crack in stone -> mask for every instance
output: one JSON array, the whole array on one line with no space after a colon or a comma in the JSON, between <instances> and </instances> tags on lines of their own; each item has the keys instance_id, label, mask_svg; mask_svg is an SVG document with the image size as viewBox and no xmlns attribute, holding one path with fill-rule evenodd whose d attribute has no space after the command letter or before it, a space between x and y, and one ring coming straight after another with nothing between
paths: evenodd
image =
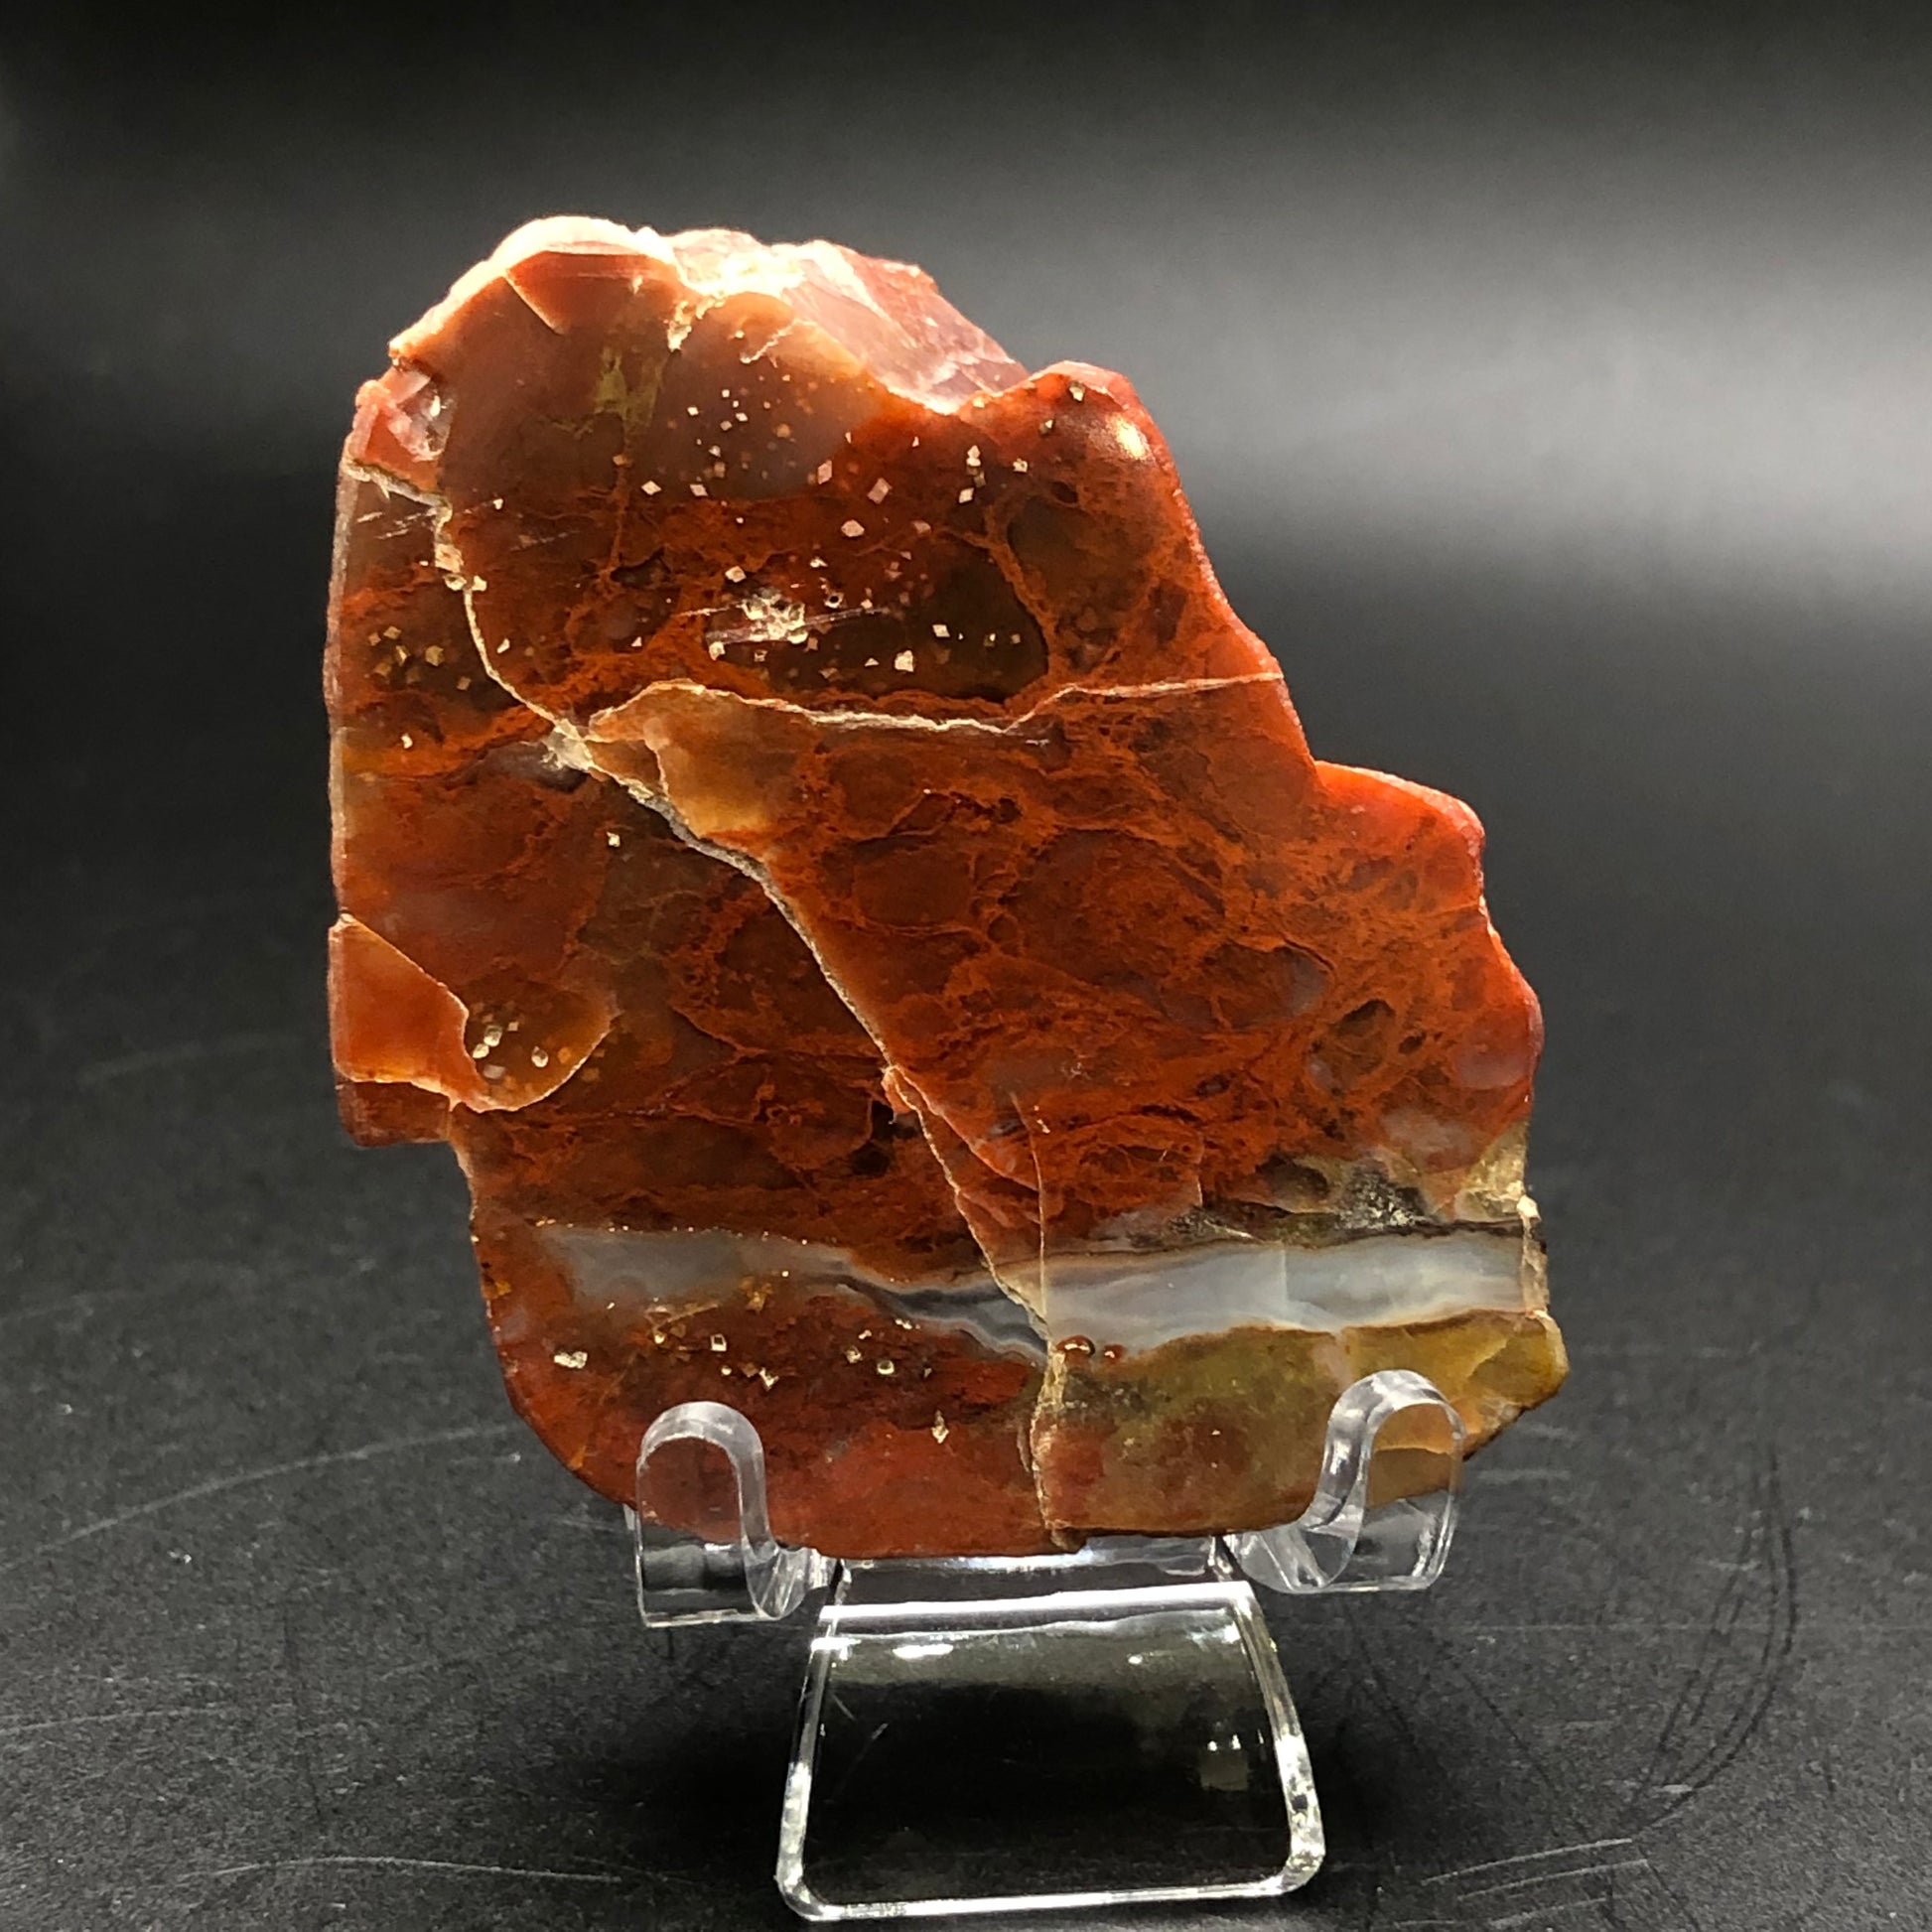
<instances>
[{"instance_id":1,"label":"crack in stone","mask_svg":"<svg viewBox=\"0 0 1932 1932\"><path fill-rule=\"evenodd\" d=\"M623 702L592 714L589 735L617 742L622 735L611 728L621 721L623 713L660 693L674 693L751 708L784 712L833 729L873 728L903 731L980 733L995 737L1013 737L1070 699L1084 698L1129 700L1165 696L1182 696L1255 684L1280 684L1278 669L1220 677L1156 681L1130 685L1067 684L1054 690L1026 712L1003 718L965 716L937 719L861 707L814 708L773 696L743 694L683 678L657 679Z\"/></svg>"}]
</instances>

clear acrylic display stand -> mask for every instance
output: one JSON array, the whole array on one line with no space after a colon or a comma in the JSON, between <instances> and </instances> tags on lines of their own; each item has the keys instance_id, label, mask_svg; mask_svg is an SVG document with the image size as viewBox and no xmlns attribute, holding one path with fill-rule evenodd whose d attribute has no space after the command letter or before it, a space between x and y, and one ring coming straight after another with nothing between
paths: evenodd
<instances>
[{"instance_id":1,"label":"clear acrylic display stand","mask_svg":"<svg viewBox=\"0 0 1932 1932\"><path fill-rule=\"evenodd\" d=\"M1306 1745L1252 1584L1288 1594L1428 1587L1446 1561L1459 1488L1462 1427L1451 1405L1421 1375L1391 1369L1352 1384L1331 1411L1316 1495L1299 1520L1273 1529L1211 1537L1104 1537L1064 1556L841 1562L772 1541L759 1436L744 1415L715 1402L686 1403L659 1416L639 1447L638 1496L652 1457L669 1443L702 1442L728 1457L737 1490L738 1536L715 1543L656 1527L631 1510L639 1606L646 1625L784 1618L822 1590L781 1816L776 1881L790 1907L808 1919L881 1918L1280 1895L1308 1881L1323 1860L1322 1830Z\"/></svg>"}]
</instances>

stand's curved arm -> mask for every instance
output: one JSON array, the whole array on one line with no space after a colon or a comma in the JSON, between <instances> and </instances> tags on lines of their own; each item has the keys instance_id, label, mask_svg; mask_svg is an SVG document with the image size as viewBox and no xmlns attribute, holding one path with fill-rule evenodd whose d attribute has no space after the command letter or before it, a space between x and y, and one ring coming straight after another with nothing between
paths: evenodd
<instances>
[{"instance_id":1,"label":"stand's curved arm","mask_svg":"<svg viewBox=\"0 0 1932 1932\"><path fill-rule=\"evenodd\" d=\"M1459 1495L1464 1429L1457 1411L1427 1378L1408 1370L1381 1370L1355 1382L1339 1396L1329 1419L1314 1499L1295 1522L1266 1530L1229 1534L1222 1540L1235 1562L1253 1582L1286 1593L1426 1588L1439 1578L1449 1550ZM1418 1493L1371 1506L1369 1481L1379 1436L1393 1418L1414 1411L1433 1413L1436 1442L1425 1451L1441 1481L1421 1486Z\"/></svg>"},{"instance_id":2,"label":"stand's curved arm","mask_svg":"<svg viewBox=\"0 0 1932 1932\"><path fill-rule=\"evenodd\" d=\"M625 1510L633 1538L639 1611L646 1625L781 1618L793 1612L810 1592L829 1584L835 1565L816 1551L779 1545L770 1534L763 1449L756 1428L747 1417L720 1403L701 1401L680 1404L658 1415L641 1440L636 1466L636 1494L643 1501L650 1457L668 1443L696 1440L722 1451L731 1463L738 1502L738 1535L732 1542L707 1542L649 1523L635 1507Z\"/></svg>"}]
</instances>

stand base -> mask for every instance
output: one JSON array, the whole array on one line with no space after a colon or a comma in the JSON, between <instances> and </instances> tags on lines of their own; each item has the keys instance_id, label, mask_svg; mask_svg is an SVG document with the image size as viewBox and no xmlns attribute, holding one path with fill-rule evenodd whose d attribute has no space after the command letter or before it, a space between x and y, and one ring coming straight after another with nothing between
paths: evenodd
<instances>
[{"instance_id":1,"label":"stand base","mask_svg":"<svg viewBox=\"0 0 1932 1932\"><path fill-rule=\"evenodd\" d=\"M1048 1557L842 1563L771 1537L761 1442L746 1416L713 1402L687 1403L656 1417L638 1449L638 1508L631 1512L639 1611L649 1625L785 1618L830 1586L814 1638L783 1810L776 1880L787 1902L806 1919L894 1918L1280 1895L1308 1881L1322 1862L1323 1837L1308 1759L1292 1703L1248 1578L1287 1594L1424 1589L1441 1574L1453 1530L1463 1435L1458 1413L1428 1381L1407 1370L1379 1370L1348 1387L1331 1411L1315 1496L1295 1522L1220 1537L1099 1537L1075 1553ZM654 1526L649 1508L651 1455L673 1442L704 1443L728 1458L739 1500L736 1539L710 1543ZM1392 1474L1378 1484L1378 1444L1397 1418Z\"/></svg>"},{"instance_id":2,"label":"stand base","mask_svg":"<svg viewBox=\"0 0 1932 1932\"><path fill-rule=\"evenodd\" d=\"M1322 1833L1307 1754L1275 1651L1250 1585L1230 1575L1210 1540L1135 1541L1050 1559L851 1565L817 1624L782 1819L776 1880L788 1904L809 1920L884 1918L1277 1895L1308 1881L1322 1862Z\"/></svg>"}]
</instances>

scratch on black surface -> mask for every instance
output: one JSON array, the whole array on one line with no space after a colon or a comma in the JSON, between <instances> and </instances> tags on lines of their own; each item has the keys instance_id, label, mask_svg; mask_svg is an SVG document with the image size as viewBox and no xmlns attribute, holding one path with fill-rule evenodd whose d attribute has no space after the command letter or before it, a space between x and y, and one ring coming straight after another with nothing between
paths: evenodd
<instances>
[{"instance_id":1,"label":"scratch on black surface","mask_svg":"<svg viewBox=\"0 0 1932 1932\"><path fill-rule=\"evenodd\" d=\"M239 1033L207 1039L193 1039L138 1050L83 1065L75 1076L77 1085L89 1089L123 1078L189 1065L211 1058L301 1045L301 1041L291 1033Z\"/></svg>"},{"instance_id":2,"label":"scratch on black surface","mask_svg":"<svg viewBox=\"0 0 1932 1932\"><path fill-rule=\"evenodd\" d=\"M1556 1878L1579 1880L1620 1871L1648 1869L1649 1860L1640 1855L1632 1859L1612 1860L1567 1867L1556 1873L1539 1873L1461 1889L1460 1896L1465 1900L1533 1889Z\"/></svg>"},{"instance_id":3,"label":"scratch on black surface","mask_svg":"<svg viewBox=\"0 0 1932 1932\"><path fill-rule=\"evenodd\" d=\"M1396 1696L1358 1618L1348 1617L1344 1626L1354 1649L1380 1698L1385 1715L1401 1734L1413 1754L1439 1775L1447 1775L1447 1768L1411 1721L1403 1700Z\"/></svg>"},{"instance_id":4,"label":"scratch on black surface","mask_svg":"<svg viewBox=\"0 0 1932 1932\"><path fill-rule=\"evenodd\" d=\"M92 1315L97 1310L128 1304L152 1308L178 1289L200 1294L259 1292L263 1279L256 1269L198 1261L192 1264L164 1264L147 1273L138 1285L115 1289L85 1289L38 1301L24 1302L0 1312L0 1329L41 1320L71 1320Z\"/></svg>"},{"instance_id":5,"label":"scratch on black surface","mask_svg":"<svg viewBox=\"0 0 1932 1932\"><path fill-rule=\"evenodd\" d=\"M1444 1884L1496 1871L1517 1867L1587 1852L1628 1849L1634 1842L1628 1838L1617 1837L1503 1857L1434 1874L1423 1882L1430 1884ZM1482 1891L1488 1887L1477 1887L1472 1891Z\"/></svg>"},{"instance_id":6,"label":"scratch on black surface","mask_svg":"<svg viewBox=\"0 0 1932 1932\"><path fill-rule=\"evenodd\" d=\"M78 1715L35 1720L0 1725L0 1743L13 1738L92 1725L155 1721L221 1719L254 1714L247 1706L211 1705L162 1708Z\"/></svg>"},{"instance_id":7,"label":"scratch on black surface","mask_svg":"<svg viewBox=\"0 0 1932 1932\"><path fill-rule=\"evenodd\" d=\"M602 1884L625 1884L635 1877L650 1875L639 1871L531 1867L384 1855L320 1855L253 1862L184 1874L184 1881L224 1879L239 1876L314 1867L346 1867L383 1868L464 1875L501 1876Z\"/></svg>"},{"instance_id":8,"label":"scratch on black surface","mask_svg":"<svg viewBox=\"0 0 1932 1932\"><path fill-rule=\"evenodd\" d=\"M49 1317L71 1317L91 1312L95 1308L113 1303L134 1301L149 1293L147 1288L128 1288L113 1290L89 1290L53 1300L25 1303L0 1314L0 1328Z\"/></svg>"},{"instance_id":9,"label":"scratch on black surface","mask_svg":"<svg viewBox=\"0 0 1932 1932\"><path fill-rule=\"evenodd\" d=\"M1508 1928L1542 1924L1558 1914L1565 1914L1587 1909L1599 1909L1606 1901L1598 1897L1587 1897L1541 1906L1525 1911L1491 1918L1486 1922L1490 1932L1507 1932Z\"/></svg>"},{"instance_id":10,"label":"scratch on black surface","mask_svg":"<svg viewBox=\"0 0 1932 1932\"><path fill-rule=\"evenodd\" d=\"M295 1638L292 1607L285 1601L281 1611L283 1665L289 1681L295 1717L294 1737L300 1769L308 1792L318 1833L327 1828L327 1817L315 1766L310 1739L314 1725L314 1713Z\"/></svg>"},{"instance_id":11,"label":"scratch on black surface","mask_svg":"<svg viewBox=\"0 0 1932 1932\"><path fill-rule=\"evenodd\" d=\"M1601 1914L1600 1923L1632 1932L1664 1932L1671 1926L1699 1926L1694 1912L1656 1868L1649 1857L1629 1839L1612 1839L1552 1848L1438 1874L1426 1883L1444 1885L1464 1921L1497 1930L1587 1910ZM1562 1862L1605 1851L1622 1851L1630 1856L1589 1859L1573 1864ZM1467 1878L1508 1871L1514 1875L1471 1885ZM1519 1905L1530 1894L1541 1892L1543 1896Z\"/></svg>"},{"instance_id":12,"label":"scratch on black surface","mask_svg":"<svg viewBox=\"0 0 1932 1932\"><path fill-rule=\"evenodd\" d=\"M1477 1675L1443 1635L1425 1625L1420 1632L1447 1668L1454 1672L1477 1703L1501 1728L1513 1748L1518 1766L1544 1790L1549 1801L1549 1817L1568 1821L1574 1829L1585 1829L1568 1792L1552 1775L1536 1747L1488 1692Z\"/></svg>"},{"instance_id":13,"label":"scratch on black surface","mask_svg":"<svg viewBox=\"0 0 1932 1932\"><path fill-rule=\"evenodd\" d=\"M1624 1814L1626 1828L1639 1829L1664 1822L1689 1805L1736 1760L1763 1723L1783 1684L1797 1639L1796 1558L1775 1449L1767 1450L1731 1569L1716 1599L1693 1663L1676 1697ZM1748 1665L1744 1684L1730 1697L1723 1694L1726 1668L1737 1648L1747 1651Z\"/></svg>"},{"instance_id":14,"label":"scratch on black surface","mask_svg":"<svg viewBox=\"0 0 1932 1932\"><path fill-rule=\"evenodd\" d=\"M468 1427L366 1444L351 1449L325 1453L214 1478L89 1522L0 1564L0 1574L174 1507L230 1490L307 1473L320 1469L368 1462L384 1456L451 1444L519 1433L523 1425L512 1422Z\"/></svg>"}]
</instances>

